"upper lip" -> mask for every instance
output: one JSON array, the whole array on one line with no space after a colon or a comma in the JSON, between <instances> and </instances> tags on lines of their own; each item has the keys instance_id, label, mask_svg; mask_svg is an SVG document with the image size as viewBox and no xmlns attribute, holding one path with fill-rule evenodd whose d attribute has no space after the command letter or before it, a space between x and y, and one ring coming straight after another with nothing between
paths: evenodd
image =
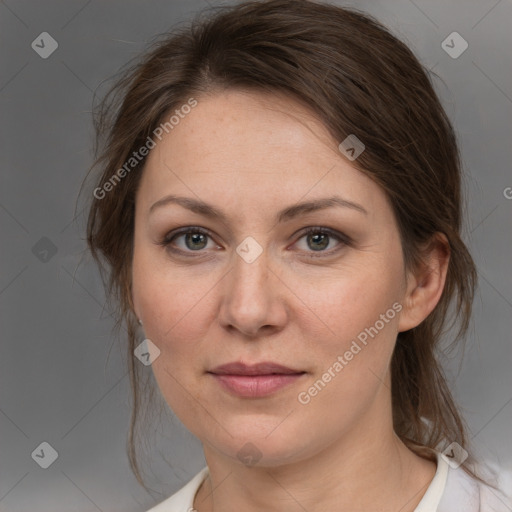
<instances>
[{"instance_id":1,"label":"upper lip","mask_svg":"<svg viewBox=\"0 0 512 512\"><path fill-rule=\"evenodd\" d=\"M303 371L289 368L279 364L271 362L262 362L250 365L240 362L234 362L218 366L208 372L211 373L225 375L259 375L282 374L293 374L304 373Z\"/></svg>"}]
</instances>

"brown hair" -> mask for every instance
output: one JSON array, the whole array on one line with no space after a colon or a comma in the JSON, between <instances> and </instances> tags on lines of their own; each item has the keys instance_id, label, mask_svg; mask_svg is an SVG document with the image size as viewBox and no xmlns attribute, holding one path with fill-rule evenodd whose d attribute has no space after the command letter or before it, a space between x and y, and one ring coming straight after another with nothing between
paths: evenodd
<instances>
[{"instance_id":1,"label":"brown hair","mask_svg":"<svg viewBox=\"0 0 512 512\"><path fill-rule=\"evenodd\" d=\"M399 334L391 363L393 420L396 433L415 453L433 459L433 448L443 448L454 441L466 448L468 440L465 426L452 397L437 356L442 338L453 326L458 326L452 343L462 340L468 328L477 275L473 261L461 237L462 204L461 189L461 166L454 130L436 95L428 73L409 48L372 17L354 10L305 0L274 0L223 7L214 15L196 19L189 25L155 42L142 59L126 70L96 110L97 145L95 166L102 167L96 186L101 188L152 135L166 115L194 98L228 88L284 93L309 107L338 142L354 133L367 147L353 164L382 187L390 199L400 232L406 269L412 269L421 262L421 249L437 231L444 234L449 242L450 258L444 291L434 311L419 326ZM102 198L94 197L89 212L87 235L90 251L103 270L110 295L117 305L118 321L126 326L133 401L128 450L131 465L139 481L143 483L136 455L135 434L140 411L143 365L134 362L133 351L139 341L131 301L131 263L133 244L135 195L144 165L144 158ZM470 458L463 465L467 472L478 478ZM454 321L447 326L449 315Z\"/></svg>"}]
</instances>

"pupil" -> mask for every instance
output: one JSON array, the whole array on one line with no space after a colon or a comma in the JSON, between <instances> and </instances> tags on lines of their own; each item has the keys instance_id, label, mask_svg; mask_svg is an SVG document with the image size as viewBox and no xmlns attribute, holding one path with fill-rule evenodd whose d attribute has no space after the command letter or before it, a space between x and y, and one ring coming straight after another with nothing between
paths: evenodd
<instances>
[{"instance_id":1,"label":"pupil","mask_svg":"<svg viewBox=\"0 0 512 512\"><path fill-rule=\"evenodd\" d=\"M310 240L313 239L315 240L314 244L315 243L319 240L319 238L323 239L324 243L320 246L320 249L324 249L328 244L328 235L324 234L313 234L315 235L310 235ZM318 250L316 249L313 247L314 250ZM317 244L317 248L319 247Z\"/></svg>"},{"instance_id":2,"label":"pupil","mask_svg":"<svg viewBox=\"0 0 512 512\"><path fill-rule=\"evenodd\" d=\"M194 245L198 243L200 244L201 243L201 239L203 239L202 241L204 242L205 235L204 235L200 233L196 233L194 234L188 234L187 237L187 241L192 240L192 244ZM187 242L187 245L187 247L192 248L198 248L196 247L190 247Z\"/></svg>"}]
</instances>

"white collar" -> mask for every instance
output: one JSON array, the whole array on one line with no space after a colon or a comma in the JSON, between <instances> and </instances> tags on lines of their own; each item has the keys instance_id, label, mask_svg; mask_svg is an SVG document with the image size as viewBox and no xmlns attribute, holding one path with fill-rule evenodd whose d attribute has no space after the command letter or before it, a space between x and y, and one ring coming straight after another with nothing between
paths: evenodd
<instances>
[{"instance_id":1,"label":"white collar","mask_svg":"<svg viewBox=\"0 0 512 512\"><path fill-rule=\"evenodd\" d=\"M479 511L481 500L488 506L487 510L505 511L503 499L498 499L496 495L483 488L461 468L451 468L440 452L436 452L437 458L437 466L435 474L424 495L414 512L454 512L458 511L469 512ZM193 511L194 498L202 483L210 473L207 466L197 473L189 482L170 497L146 512L189 512ZM486 504L492 504L491 508ZM506 510L509 512L512 508Z\"/></svg>"}]
</instances>

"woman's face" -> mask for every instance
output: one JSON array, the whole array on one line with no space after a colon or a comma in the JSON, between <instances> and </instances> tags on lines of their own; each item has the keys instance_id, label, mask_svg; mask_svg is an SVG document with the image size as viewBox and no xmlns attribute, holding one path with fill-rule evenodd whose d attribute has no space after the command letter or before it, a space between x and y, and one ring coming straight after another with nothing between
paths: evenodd
<instances>
[{"instance_id":1,"label":"woman's face","mask_svg":"<svg viewBox=\"0 0 512 512\"><path fill-rule=\"evenodd\" d=\"M158 142L148 157L136 199L135 235L133 265L133 298L136 313L142 321L146 336L161 350L152 367L165 400L185 425L212 451L241 461L248 450L263 466L302 460L357 432L364 434L375 420L388 421L390 413L389 365L400 322L400 311L406 288L399 232L390 206L383 191L340 153L324 127L303 108L286 98L236 90L199 98L197 106ZM270 376L272 366L255 368L256 375L243 375L243 368L228 369L222 377L218 366L236 362L249 366L264 362L276 363L293 373ZM313 226L319 229L309 234L304 231ZM335 197L327 207L321 202ZM180 204L170 196L183 198ZM191 207L200 202L209 206Z\"/></svg>"}]
</instances>

